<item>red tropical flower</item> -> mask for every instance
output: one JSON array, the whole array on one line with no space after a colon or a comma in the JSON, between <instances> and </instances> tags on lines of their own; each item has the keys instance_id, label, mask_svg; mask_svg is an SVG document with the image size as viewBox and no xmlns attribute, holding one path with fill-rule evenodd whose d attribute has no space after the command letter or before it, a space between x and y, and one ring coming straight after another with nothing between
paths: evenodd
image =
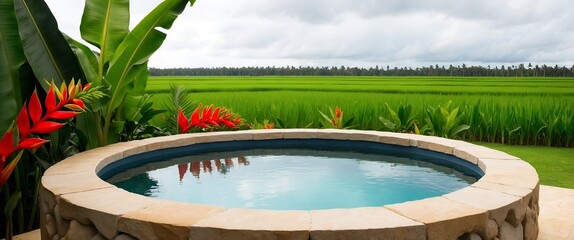
<instances>
[{"instance_id":1,"label":"red tropical flower","mask_svg":"<svg viewBox=\"0 0 574 240\"><path fill-rule=\"evenodd\" d=\"M72 118L85 109L85 105L81 99L75 97L78 92L88 90L90 86L89 84L83 87L80 83L77 84L72 80L69 86L63 85L59 90L52 81L44 102L44 108L35 90L33 92L28 103L23 106L16 119L16 126L18 133L17 140L13 133L13 127L9 128L0 141L0 187L5 183L21 158L24 149L32 150L36 150L48 141L41 138L30 137L31 134L47 134L55 131L66 125L53 120L67 120ZM5 165L10 156L16 151L20 151L18 155L7 165ZM70 110L62 110L67 107Z\"/></svg>"},{"instance_id":2,"label":"red tropical flower","mask_svg":"<svg viewBox=\"0 0 574 240\"><path fill-rule=\"evenodd\" d=\"M208 129L222 126L222 124L227 127L235 129L243 120L239 117L233 117L236 115L224 108L218 107L214 109L212 105L203 108L200 104L192 113L189 119L186 117L181 108L178 111L178 122L180 133L185 133L191 130L192 128L197 127L204 129Z\"/></svg>"}]
</instances>

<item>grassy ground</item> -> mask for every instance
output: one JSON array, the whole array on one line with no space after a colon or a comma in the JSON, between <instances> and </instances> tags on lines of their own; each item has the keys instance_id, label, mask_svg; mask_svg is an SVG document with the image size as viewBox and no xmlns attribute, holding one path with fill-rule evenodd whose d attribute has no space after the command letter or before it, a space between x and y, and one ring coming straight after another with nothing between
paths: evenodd
<instances>
[{"instance_id":1,"label":"grassy ground","mask_svg":"<svg viewBox=\"0 0 574 240\"><path fill-rule=\"evenodd\" d=\"M503 151L520 158L528 162L537 169L541 184L554 186L574 189L574 148L559 148L535 146L512 146L499 144L483 143L475 143L477 144Z\"/></svg>"}]
</instances>

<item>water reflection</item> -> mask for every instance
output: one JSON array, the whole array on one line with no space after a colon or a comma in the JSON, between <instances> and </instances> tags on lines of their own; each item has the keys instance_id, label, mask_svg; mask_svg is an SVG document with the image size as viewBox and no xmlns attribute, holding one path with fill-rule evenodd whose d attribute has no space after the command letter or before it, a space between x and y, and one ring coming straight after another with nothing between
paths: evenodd
<instances>
[{"instance_id":1,"label":"water reflection","mask_svg":"<svg viewBox=\"0 0 574 240\"><path fill-rule=\"evenodd\" d=\"M226 158L222 161L221 159L208 160L196 161L192 161L188 163L182 163L178 164L179 180L181 182L183 182L185 176L188 172L192 174L196 179L199 179L201 174L212 174L213 170L213 165L215 165L217 173L225 175L236 165L239 166L246 166L250 165L250 161L246 157L240 156L241 157L230 158Z\"/></svg>"}]
</instances>

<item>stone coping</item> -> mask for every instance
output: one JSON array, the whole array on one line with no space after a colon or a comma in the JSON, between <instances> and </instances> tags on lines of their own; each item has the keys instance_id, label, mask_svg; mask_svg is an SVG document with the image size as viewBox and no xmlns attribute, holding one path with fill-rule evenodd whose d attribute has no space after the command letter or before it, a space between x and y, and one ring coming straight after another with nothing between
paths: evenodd
<instances>
[{"instance_id":1,"label":"stone coping","mask_svg":"<svg viewBox=\"0 0 574 240\"><path fill-rule=\"evenodd\" d=\"M83 224L93 225L100 236L110 239L122 234L139 239L389 239L452 239L479 236L483 239L493 239L500 235L509 223L527 235L524 215L529 205L538 216L538 194L539 184L537 172L531 165L515 157L502 152L462 141L419 135L372 131L321 129L274 129L262 130L185 134L119 143L77 154L60 162L47 170L42 179L41 199L43 211L50 214L61 215L62 219ZM241 209L225 208L155 199L127 192L100 179L96 173L109 164L127 157L145 152L200 143L267 139L328 139L366 141L421 148L456 156L479 166L486 174L469 187L437 197L377 207L302 211ZM43 217L42 239L53 239L45 225L46 221Z\"/></svg>"}]
</instances>

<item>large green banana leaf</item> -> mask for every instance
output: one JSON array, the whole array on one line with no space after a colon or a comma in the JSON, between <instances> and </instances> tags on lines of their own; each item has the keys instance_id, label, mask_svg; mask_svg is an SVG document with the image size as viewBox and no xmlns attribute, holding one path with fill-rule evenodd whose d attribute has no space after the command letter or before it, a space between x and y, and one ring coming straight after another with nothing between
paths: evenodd
<instances>
[{"instance_id":1,"label":"large green banana leaf","mask_svg":"<svg viewBox=\"0 0 574 240\"><path fill-rule=\"evenodd\" d=\"M147 79L149 72L146 64L142 64L140 65L134 66L130 72L132 74L134 74L132 83L126 88L129 89L125 94L123 104L118 108L120 114L116 115L116 120L123 121L127 120L131 120L132 116L137 113L139 105L138 103L141 101L143 95L144 95L147 84Z\"/></svg>"},{"instance_id":2,"label":"large green banana leaf","mask_svg":"<svg viewBox=\"0 0 574 240\"><path fill-rule=\"evenodd\" d=\"M121 103L125 94L125 87L129 85L135 79L129 77L130 71L134 65L139 65L147 62L149 58L161 45L166 38L166 34L156 28L170 29L175 20L184 10L189 0L165 0L160 4L151 12L130 32L119 46L110 62L110 66L105 78L112 87L110 96L111 100L105 117L109 119L112 113Z\"/></svg>"},{"instance_id":3,"label":"large green banana leaf","mask_svg":"<svg viewBox=\"0 0 574 240\"><path fill-rule=\"evenodd\" d=\"M69 45L59 30L56 20L44 0L14 0L14 3L20 37L26 58L32 67L34 73L39 81L48 80L53 80L57 84L64 82L68 82L73 79L85 81L84 75L80 65ZM47 85L43 84L46 91Z\"/></svg>"},{"instance_id":4,"label":"large green banana leaf","mask_svg":"<svg viewBox=\"0 0 574 240\"><path fill-rule=\"evenodd\" d=\"M17 23L12 0L0 0L0 87L0 113L0 134L4 134L5 130L7 130L17 115L18 107L22 104L20 92L19 73L19 68L25 61L25 59L18 33Z\"/></svg>"},{"instance_id":5,"label":"large green banana leaf","mask_svg":"<svg viewBox=\"0 0 574 240\"><path fill-rule=\"evenodd\" d=\"M102 78L105 64L110 61L114 53L119 45L129 32L129 0L86 0L84 11L80 28L81 34L83 39L99 48L100 50L98 74L99 78Z\"/></svg>"},{"instance_id":6,"label":"large green banana leaf","mask_svg":"<svg viewBox=\"0 0 574 240\"><path fill-rule=\"evenodd\" d=\"M65 34L64 35L65 39L67 40L71 48L75 54L81 66L86 77L87 82L94 83L97 85L101 85L101 78L99 78L97 74L98 68L98 60L94 52L84 45L73 39Z\"/></svg>"}]
</instances>

